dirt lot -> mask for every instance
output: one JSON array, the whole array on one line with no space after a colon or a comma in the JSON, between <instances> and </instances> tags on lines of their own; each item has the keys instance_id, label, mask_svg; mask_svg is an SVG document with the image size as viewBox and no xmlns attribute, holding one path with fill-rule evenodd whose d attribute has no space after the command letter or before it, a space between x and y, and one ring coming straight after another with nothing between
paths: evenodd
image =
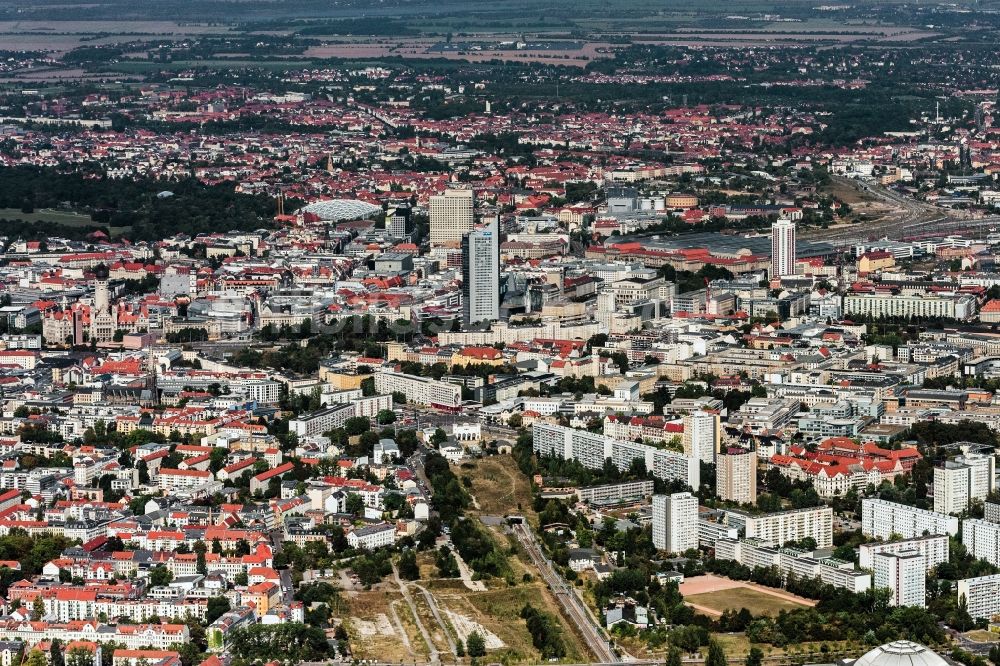
<instances>
[{"instance_id":1,"label":"dirt lot","mask_svg":"<svg viewBox=\"0 0 1000 666\"><path fill-rule=\"evenodd\" d=\"M343 618L349 637L354 656L360 659L377 659L381 661L400 662L426 659L428 655L427 648L416 627L409 609L399 593L388 588L352 594L347 600L349 607Z\"/></svg>"}]
</instances>

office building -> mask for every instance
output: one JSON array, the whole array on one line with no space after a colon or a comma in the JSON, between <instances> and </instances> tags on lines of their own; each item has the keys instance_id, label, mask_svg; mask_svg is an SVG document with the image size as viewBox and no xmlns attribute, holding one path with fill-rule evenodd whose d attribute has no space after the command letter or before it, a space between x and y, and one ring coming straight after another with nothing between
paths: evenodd
<instances>
[{"instance_id":1,"label":"office building","mask_svg":"<svg viewBox=\"0 0 1000 666\"><path fill-rule=\"evenodd\" d=\"M668 495L654 495L652 505L652 536L654 545L657 549L672 553L681 553L698 547L698 500L690 493L685 492Z\"/></svg>"},{"instance_id":2,"label":"office building","mask_svg":"<svg viewBox=\"0 0 1000 666\"><path fill-rule=\"evenodd\" d=\"M716 460L716 493L721 499L742 504L755 504L757 497L757 456L755 452L742 449L730 449L720 453Z\"/></svg>"},{"instance_id":3,"label":"office building","mask_svg":"<svg viewBox=\"0 0 1000 666\"><path fill-rule=\"evenodd\" d=\"M772 239L771 278L795 275L796 243L796 229L795 222L789 219L782 218L772 223Z\"/></svg>"},{"instance_id":4,"label":"office building","mask_svg":"<svg viewBox=\"0 0 1000 666\"><path fill-rule=\"evenodd\" d=\"M933 535L887 542L873 542L859 546L859 568L871 570L874 568L874 558L877 553L899 553L905 551L916 551L922 554L926 568L928 572L938 565L949 561L949 538L945 535Z\"/></svg>"},{"instance_id":5,"label":"office building","mask_svg":"<svg viewBox=\"0 0 1000 666\"><path fill-rule=\"evenodd\" d=\"M696 411L682 417L684 429L682 439L684 453L707 463L713 463L720 444L720 418L718 413L703 411Z\"/></svg>"},{"instance_id":6,"label":"office building","mask_svg":"<svg viewBox=\"0 0 1000 666\"><path fill-rule=\"evenodd\" d=\"M958 535L959 519L949 515L896 503L877 498L864 498L862 502L862 531L865 535L885 540L892 538L912 539L918 537L932 535Z\"/></svg>"},{"instance_id":7,"label":"office building","mask_svg":"<svg viewBox=\"0 0 1000 666\"><path fill-rule=\"evenodd\" d=\"M402 240L409 239L413 231L411 209L405 206L399 206L388 213L386 221L386 227L389 234L393 239Z\"/></svg>"},{"instance_id":8,"label":"office building","mask_svg":"<svg viewBox=\"0 0 1000 666\"><path fill-rule=\"evenodd\" d=\"M429 238L432 246L458 247L466 233L473 229L474 221L474 194L472 190L466 190L449 189L442 193L431 196L429 200Z\"/></svg>"},{"instance_id":9,"label":"office building","mask_svg":"<svg viewBox=\"0 0 1000 666\"><path fill-rule=\"evenodd\" d=\"M875 589L887 589L891 590L890 604L894 606L915 606L924 607L926 600L926 564L923 556L918 550L906 550L897 553L883 552L874 554L873 580Z\"/></svg>"},{"instance_id":10,"label":"office building","mask_svg":"<svg viewBox=\"0 0 1000 666\"><path fill-rule=\"evenodd\" d=\"M464 322L467 326L482 322L491 322L499 319L500 297L500 264L498 224L495 220L489 224L468 233L462 238L462 272L463 276L462 301Z\"/></svg>"}]
</instances>

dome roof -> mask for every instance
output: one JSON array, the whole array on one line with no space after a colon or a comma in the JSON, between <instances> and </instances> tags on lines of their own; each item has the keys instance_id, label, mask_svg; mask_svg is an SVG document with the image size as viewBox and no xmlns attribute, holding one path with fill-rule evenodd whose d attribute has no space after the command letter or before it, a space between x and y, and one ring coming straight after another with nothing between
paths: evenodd
<instances>
[{"instance_id":1,"label":"dome roof","mask_svg":"<svg viewBox=\"0 0 1000 666\"><path fill-rule=\"evenodd\" d=\"M345 220L353 220L368 216L381 211L380 207L367 202L356 200L332 199L310 203L302 209L306 212L313 213L323 220L337 222Z\"/></svg>"},{"instance_id":2,"label":"dome roof","mask_svg":"<svg viewBox=\"0 0 1000 666\"><path fill-rule=\"evenodd\" d=\"M899 640L874 648L855 661L853 666L948 666L948 662L927 647L911 641Z\"/></svg>"}]
</instances>

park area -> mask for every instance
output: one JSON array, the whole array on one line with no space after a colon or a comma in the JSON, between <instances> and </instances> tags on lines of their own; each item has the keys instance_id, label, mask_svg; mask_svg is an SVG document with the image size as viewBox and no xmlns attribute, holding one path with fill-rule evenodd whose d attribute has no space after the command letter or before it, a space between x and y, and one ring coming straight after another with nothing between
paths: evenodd
<instances>
[{"instance_id":1,"label":"park area","mask_svg":"<svg viewBox=\"0 0 1000 666\"><path fill-rule=\"evenodd\" d=\"M756 615L777 615L780 611L816 605L814 601L782 591L742 581L737 581L709 574L687 579L679 587L686 603L700 613L713 617L720 617L725 610L746 608Z\"/></svg>"}]
</instances>

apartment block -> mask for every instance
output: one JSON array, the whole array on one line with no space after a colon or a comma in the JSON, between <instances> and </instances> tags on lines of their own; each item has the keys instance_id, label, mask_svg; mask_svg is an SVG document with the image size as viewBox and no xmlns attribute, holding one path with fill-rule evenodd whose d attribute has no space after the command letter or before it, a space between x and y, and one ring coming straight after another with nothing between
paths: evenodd
<instances>
[{"instance_id":1,"label":"apartment block","mask_svg":"<svg viewBox=\"0 0 1000 666\"><path fill-rule=\"evenodd\" d=\"M881 552L874 555L873 579L875 588L891 590L890 604L894 606L915 606L924 607L926 603L926 563L922 554L915 550L906 550L895 553L891 552Z\"/></svg>"},{"instance_id":2,"label":"apartment block","mask_svg":"<svg viewBox=\"0 0 1000 666\"><path fill-rule=\"evenodd\" d=\"M673 451L637 443L613 439L604 435L558 425L535 423L532 428L533 449L536 454L578 461L588 469L602 469L607 459L611 459L614 465L621 470L628 469L636 459L642 460L646 467L657 478L682 481L692 488L697 488L700 483L700 468L698 459Z\"/></svg>"},{"instance_id":3,"label":"apartment block","mask_svg":"<svg viewBox=\"0 0 1000 666\"><path fill-rule=\"evenodd\" d=\"M989 620L1000 613L1000 573L986 576L957 580L957 596L960 603L964 597L969 614L975 619L984 619Z\"/></svg>"},{"instance_id":4,"label":"apartment block","mask_svg":"<svg viewBox=\"0 0 1000 666\"><path fill-rule=\"evenodd\" d=\"M764 542L780 545L792 541L800 541L808 537L814 539L819 548L831 546L833 542L832 518L833 512L831 507L821 506L757 515L753 515L743 511L731 510L726 511L728 525L740 527L746 539L757 539Z\"/></svg>"},{"instance_id":5,"label":"apartment block","mask_svg":"<svg viewBox=\"0 0 1000 666\"><path fill-rule=\"evenodd\" d=\"M865 571L855 570L853 563L831 558L814 558L811 553L797 549L777 547L772 543L759 539L734 540L726 538L718 541L715 548L717 558L736 561L752 569L757 568L777 567L784 576L794 575L797 577L820 578L824 583L856 593L871 589L871 576Z\"/></svg>"},{"instance_id":6,"label":"apartment block","mask_svg":"<svg viewBox=\"0 0 1000 666\"><path fill-rule=\"evenodd\" d=\"M721 432L719 413L704 411L696 411L683 417L684 430L682 437L683 450L685 455L694 457L706 463L713 463L719 449Z\"/></svg>"},{"instance_id":7,"label":"apartment block","mask_svg":"<svg viewBox=\"0 0 1000 666\"><path fill-rule=\"evenodd\" d=\"M580 501L599 504L604 503L620 502L625 500L646 498L654 493L654 483L651 479L636 481L578 488L576 492Z\"/></svg>"},{"instance_id":8,"label":"apartment block","mask_svg":"<svg viewBox=\"0 0 1000 666\"><path fill-rule=\"evenodd\" d=\"M953 461L946 461L943 465L933 468L933 486L934 510L939 513L948 514L958 514L967 510L969 506L972 468L963 464Z\"/></svg>"},{"instance_id":9,"label":"apartment block","mask_svg":"<svg viewBox=\"0 0 1000 666\"><path fill-rule=\"evenodd\" d=\"M757 456L756 452L739 449L731 449L726 452L720 453L716 460L716 493L721 499L742 504L755 504L757 497Z\"/></svg>"},{"instance_id":10,"label":"apartment block","mask_svg":"<svg viewBox=\"0 0 1000 666\"><path fill-rule=\"evenodd\" d=\"M917 551L923 556L925 565L928 572L939 564L949 562L949 538L945 535L933 535L887 542L876 542L860 545L859 550L859 566L863 569L874 569L874 555L881 553L899 553L905 551Z\"/></svg>"},{"instance_id":11,"label":"apartment block","mask_svg":"<svg viewBox=\"0 0 1000 666\"><path fill-rule=\"evenodd\" d=\"M668 495L654 495L652 503L652 536L654 545L657 549L672 553L681 553L698 547L698 499L687 492Z\"/></svg>"},{"instance_id":12,"label":"apartment block","mask_svg":"<svg viewBox=\"0 0 1000 666\"><path fill-rule=\"evenodd\" d=\"M996 566L1000 566L1000 524L978 519L967 519L962 521L962 541L969 553L978 559L982 559Z\"/></svg>"},{"instance_id":13,"label":"apartment block","mask_svg":"<svg viewBox=\"0 0 1000 666\"><path fill-rule=\"evenodd\" d=\"M959 518L936 512L900 504L877 498L864 498L862 502L862 530L865 535L886 540L893 538L911 539L928 535L946 535L957 536L959 528Z\"/></svg>"},{"instance_id":14,"label":"apartment block","mask_svg":"<svg viewBox=\"0 0 1000 666\"><path fill-rule=\"evenodd\" d=\"M376 392L380 394L390 394L397 392L403 393L409 402L450 410L457 410L462 405L461 389L459 385L424 377L394 372L381 371L374 374Z\"/></svg>"}]
</instances>

